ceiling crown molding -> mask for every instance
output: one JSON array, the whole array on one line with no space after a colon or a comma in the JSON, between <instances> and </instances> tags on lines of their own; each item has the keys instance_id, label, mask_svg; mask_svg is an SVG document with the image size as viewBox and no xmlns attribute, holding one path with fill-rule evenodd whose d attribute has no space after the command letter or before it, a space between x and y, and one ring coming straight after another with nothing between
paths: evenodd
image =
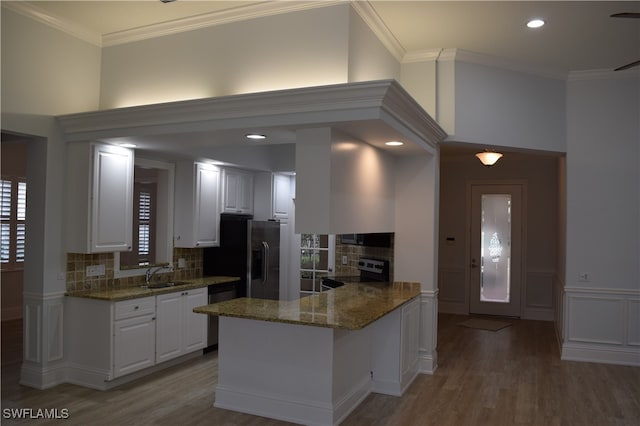
<instances>
[{"instance_id":1,"label":"ceiling crown molding","mask_svg":"<svg viewBox=\"0 0 640 426\"><path fill-rule=\"evenodd\" d=\"M56 17L49 14L29 2L25 1L19 2L14 1L10 2L2 2L2 7L54 28L67 34L101 48L102 44L102 39L101 35L91 31L73 22Z\"/></svg>"},{"instance_id":2,"label":"ceiling crown molding","mask_svg":"<svg viewBox=\"0 0 640 426\"><path fill-rule=\"evenodd\" d=\"M368 1L351 1L350 3L353 8L382 43L398 62L401 62L406 52L405 50L388 28L384 22L379 16L375 10Z\"/></svg>"},{"instance_id":3,"label":"ceiling crown molding","mask_svg":"<svg viewBox=\"0 0 640 426\"><path fill-rule=\"evenodd\" d=\"M214 26L269 16L325 7L345 2L338 0L327 0L325 1L285 2L268 2L243 6L227 10L213 12L132 29L106 34L102 38L102 45L107 47L189 31Z\"/></svg>"}]
</instances>

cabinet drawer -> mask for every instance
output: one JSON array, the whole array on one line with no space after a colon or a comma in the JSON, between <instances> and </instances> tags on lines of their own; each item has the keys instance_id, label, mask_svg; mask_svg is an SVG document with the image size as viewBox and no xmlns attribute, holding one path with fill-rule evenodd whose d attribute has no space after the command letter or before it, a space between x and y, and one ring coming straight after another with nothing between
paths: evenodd
<instances>
[{"instance_id":1,"label":"cabinet drawer","mask_svg":"<svg viewBox=\"0 0 640 426\"><path fill-rule=\"evenodd\" d=\"M151 314L155 314L155 297L153 296L141 298L117 302L115 304L115 320L117 320Z\"/></svg>"}]
</instances>

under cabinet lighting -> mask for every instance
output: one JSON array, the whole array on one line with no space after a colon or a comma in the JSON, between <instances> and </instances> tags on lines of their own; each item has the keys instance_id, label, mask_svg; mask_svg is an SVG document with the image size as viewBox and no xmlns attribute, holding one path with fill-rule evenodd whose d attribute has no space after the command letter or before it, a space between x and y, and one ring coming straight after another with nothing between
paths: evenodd
<instances>
[{"instance_id":1,"label":"under cabinet lighting","mask_svg":"<svg viewBox=\"0 0 640 426\"><path fill-rule=\"evenodd\" d=\"M262 134L247 134L244 136L248 139L257 140L262 140L266 139L266 135Z\"/></svg>"},{"instance_id":2,"label":"under cabinet lighting","mask_svg":"<svg viewBox=\"0 0 640 426\"><path fill-rule=\"evenodd\" d=\"M384 143L386 144L384 145L391 146L400 146L404 145L404 143L400 141L389 141Z\"/></svg>"},{"instance_id":3,"label":"under cabinet lighting","mask_svg":"<svg viewBox=\"0 0 640 426\"><path fill-rule=\"evenodd\" d=\"M118 145L124 148L136 148L137 146L136 144L130 143L123 143Z\"/></svg>"}]
</instances>

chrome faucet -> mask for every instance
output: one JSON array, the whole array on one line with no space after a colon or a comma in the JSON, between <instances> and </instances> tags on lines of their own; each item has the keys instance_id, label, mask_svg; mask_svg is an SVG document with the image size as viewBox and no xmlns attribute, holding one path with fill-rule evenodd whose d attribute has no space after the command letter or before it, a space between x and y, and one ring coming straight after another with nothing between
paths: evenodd
<instances>
[{"instance_id":1,"label":"chrome faucet","mask_svg":"<svg viewBox=\"0 0 640 426\"><path fill-rule=\"evenodd\" d=\"M170 269L170 267L168 263L156 267L152 267L148 268L145 274L145 283L148 287L153 277L159 270L164 269Z\"/></svg>"}]
</instances>

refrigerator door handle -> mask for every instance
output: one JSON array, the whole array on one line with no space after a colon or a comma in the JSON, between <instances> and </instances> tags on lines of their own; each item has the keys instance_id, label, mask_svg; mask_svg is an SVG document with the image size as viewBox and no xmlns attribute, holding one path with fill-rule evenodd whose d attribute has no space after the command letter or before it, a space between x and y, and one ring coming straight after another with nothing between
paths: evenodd
<instances>
[{"instance_id":1,"label":"refrigerator door handle","mask_svg":"<svg viewBox=\"0 0 640 426\"><path fill-rule=\"evenodd\" d=\"M269 261L270 249L268 244L266 241L262 241L263 249L263 275L262 273L263 278L262 285L266 284L268 280L269 267L270 263Z\"/></svg>"}]
</instances>

